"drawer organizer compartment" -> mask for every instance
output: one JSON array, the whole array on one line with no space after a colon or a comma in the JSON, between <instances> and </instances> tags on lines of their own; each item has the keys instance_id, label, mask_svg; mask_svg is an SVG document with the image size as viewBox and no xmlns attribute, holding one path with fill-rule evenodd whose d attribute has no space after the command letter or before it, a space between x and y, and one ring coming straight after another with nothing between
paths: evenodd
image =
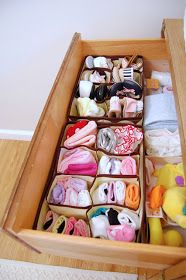
<instances>
[{"instance_id":1,"label":"drawer organizer compartment","mask_svg":"<svg viewBox=\"0 0 186 280\"><path fill-rule=\"evenodd\" d=\"M152 245L143 243L147 230L144 226L143 215L145 193L144 184L144 153L142 144L137 145L130 156L136 161L136 175L108 174L100 173L99 164L102 156L106 155L110 158L116 158L122 162L129 154L113 154L97 147L97 133L95 139L96 145L86 148L82 146L78 147L93 151L97 167L96 174L66 174L57 171L57 160L62 156L61 149L65 150L66 123L72 124L82 120L92 121L96 122L98 131L105 127L125 127L129 125L142 129L143 112L138 117L114 118L114 123L108 117L80 116L77 107L77 88L82 76L81 75L86 57L90 55L94 58L101 56L122 58L125 56L130 58L137 54L143 57L143 74L145 78L149 78L152 70L163 71L169 71L168 56L164 39L151 40L105 41L82 41L79 34L75 34L51 92L34 135L22 172L18 178L17 189L8 214L4 227L8 232L37 251L69 257L109 263L122 264L161 269L165 268L185 258L186 249L175 247L174 252L171 246ZM139 183L141 200L137 209L131 209L140 217L141 228L135 232L134 242L126 242L94 238L90 237L95 231L90 228L90 233L85 225L89 226L92 213L100 209L100 205L90 205L86 207L81 207L69 214L69 205L55 205L51 203L52 207L60 209L59 214L65 214L68 219L73 216L78 221L84 220L84 232L88 237L76 236L43 231L43 221L48 222L46 228L51 226L56 217L49 216L47 221L46 216L49 205L46 200L50 199L50 189L47 197L46 186L53 186L52 182L58 176L76 177L81 179L85 177L88 184L87 189L91 196L99 184L112 181L123 181L128 186L131 181ZM105 203L103 208L110 209L114 209L120 213L120 209L130 209L116 204L109 204ZM55 228L59 232L64 232L65 228L65 219L59 221ZM107 69L110 78L109 83L101 83L111 88L113 84L113 74L111 70ZM99 105L109 110L109 99L105 99L102 103L95 101ZM34 221L37 228L33 229ZM95 89L101 85L95 84ZM77 227L75 232L79 232Z\"/></svg>"}]
</instances>

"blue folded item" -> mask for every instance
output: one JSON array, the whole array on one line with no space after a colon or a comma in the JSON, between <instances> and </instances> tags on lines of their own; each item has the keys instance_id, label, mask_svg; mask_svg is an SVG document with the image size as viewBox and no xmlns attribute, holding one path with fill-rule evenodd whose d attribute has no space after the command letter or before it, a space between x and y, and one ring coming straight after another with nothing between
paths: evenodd
<instances>
[{"instance_id":1,"label":"blue folded item","mask_svg":"<svg viewBox=\"0 0 186 280\"><path fill-rule=\"evenodd\" d=\"M160 94L150 95L145 97L144 106L144 129L146 130L150 130L166 128L171 131L175 131L178 127L177 117L175 105L174 96L172 93L164 93Z\"/></svg>"}]
</instances>

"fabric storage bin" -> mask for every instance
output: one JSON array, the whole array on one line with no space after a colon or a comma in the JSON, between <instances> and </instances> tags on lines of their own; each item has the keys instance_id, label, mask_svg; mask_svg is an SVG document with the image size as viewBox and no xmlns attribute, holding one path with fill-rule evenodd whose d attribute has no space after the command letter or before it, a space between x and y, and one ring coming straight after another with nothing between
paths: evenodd
<instances>
[{"instance_id":1,"label":"fabric storage bin","mask_svg":"<svg viewBox=\"0 0 186 280\"><path fill-rule=\"evenodd\" d=\"M168 71L170 62L174 86L176 94L176 101L179 117L184 167L186 167L185 148L185 131L186 123L184 115L185 109L184 105L186 101L181 86L182 83L179 77L179 68L172 52L174 38L169 36L173 26L169 23L165 32L167 40L163 39L135 40L101 41L85 41L81 39L79 34L75 34L71 44L50 94L36 130L15 188L15 192L12 198L9 209L5 214L5 221L3 228L18 239L27 244L35 250L39 252L45 252L53 254L82 259L100 261L110 263L131 265L139 267L146 267L150 268L163 269L180 261L185 259L186 252L185 248L174 248L174 254L171 247L165 246L155 246L147 244L117 242L108 240L101 240L53 234L40 231L33 230L33 225L37 211L47 180L54 155L62 128L67 119L66 115L74 86L77 81L80 66L84 58L88 55L120 55L124 54L129 55L137 53L143 56L144 60L144 73L145 77L150 77L151 70ZM169 58L166 46L166 42L171 55ZM140 167L139 171L142 177L144 170Z\"/></svg>"}]
</instances>

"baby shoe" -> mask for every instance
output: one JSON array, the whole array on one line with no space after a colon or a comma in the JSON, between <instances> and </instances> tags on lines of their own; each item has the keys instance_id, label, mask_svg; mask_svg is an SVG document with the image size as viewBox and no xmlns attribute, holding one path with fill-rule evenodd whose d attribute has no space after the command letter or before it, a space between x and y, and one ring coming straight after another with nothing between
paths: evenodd
<instances>
[{"instance_id":1,"label":"baby shoe","mask_svg":"<svg viewBox=\"0 0 186 280\"><path fill-rule=\"evenodd\" d=\"M108 117L111 118L120 118L121 116L121 106L119 97L115 96L113 96L112 98L111 96L110 103L110 108L108 113Z\"/></svg>"}]
</instances>

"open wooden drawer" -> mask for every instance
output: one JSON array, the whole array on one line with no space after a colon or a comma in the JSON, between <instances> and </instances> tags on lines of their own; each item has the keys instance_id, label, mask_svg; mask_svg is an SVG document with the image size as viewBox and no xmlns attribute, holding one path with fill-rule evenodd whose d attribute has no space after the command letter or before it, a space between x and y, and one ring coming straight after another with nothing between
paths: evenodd
<instances>
[{"instance_id":1,"label":"open wooden drawer","mask_svg":"<svg viewBox=\"0 0 186 280\"><path fill-rule=\"evenodd\" d=\"M55 82L42 114L29 149L26 159L16 183L14 196L11 202L9 210L6 214L4 225L4 229L19 240L24 242L39 252L47 252L52 254L87 260L93 260L107 263L131 265L139 267L144 267L162 269L186 259L186 248L173 248L165 246L153 246L148 244L130 243L125 243L113 241L90 238L84 238L37 231L32 229L40 200L45 186L52 162L59 136L62 128L67 119L67 112L69 103L73 89L83 58L87 55L106 55L139 54L144 57L144 63L145 77L149 77L151 70L168 71L171 64L171 66L174 89L177 94L176 100L180 126L180 131L182 138L182 146L184 158L184 163L186 168L185 139L186 119L183 114L185 108L186 98L182 95L183 89L181 84L177 79L177 62L174 57L169 56L166 45L170 46L170 54L172 54L173 42L174 38L170 37L171 33L171 26L175 21L164 21L166 39L130 40L104 41L87 41L81 40L80 34L76 33L73 38L71 44L60 69ZM182 77L186 73L182 71Z\"/></svg>"}]
</instances>

